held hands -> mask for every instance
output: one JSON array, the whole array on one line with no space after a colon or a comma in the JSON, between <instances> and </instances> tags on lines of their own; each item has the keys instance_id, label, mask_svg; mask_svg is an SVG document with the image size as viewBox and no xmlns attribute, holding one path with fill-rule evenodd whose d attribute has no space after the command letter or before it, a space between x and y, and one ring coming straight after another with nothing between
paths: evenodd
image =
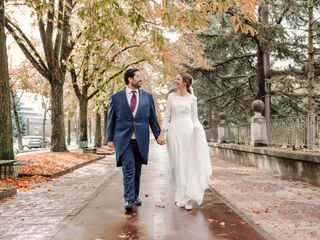
<instances>
[{"instance_id":1,"label":"held hands","mask_svg":"<svg viewBox=\"0 0 320 240\"><path fill-rule=\"evenodd\" d=\"M157 142L159 145L163 145L166 144L166 140L163 133L161 131L161 133L158 138L157 141Z\"/></svg>"}]
</instances>

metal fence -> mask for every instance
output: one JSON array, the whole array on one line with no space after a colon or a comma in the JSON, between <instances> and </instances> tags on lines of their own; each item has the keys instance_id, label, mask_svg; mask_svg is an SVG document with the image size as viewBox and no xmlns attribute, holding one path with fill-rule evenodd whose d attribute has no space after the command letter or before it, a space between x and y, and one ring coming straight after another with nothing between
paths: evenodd
<instances>
[{"instance_id":1,"label":"metal fence","mask_svg":"<svg viewBox=\"0 0 320 240\"><path fill-rule=\"evenodd\" d=\"M263 124L266 130L266 138L268 146L287 147L298 147L303 148L308 147L310 148L320 146L320 131L319 127L320 119L320 115L311 115L307 116L295 117L290 117L282 119L277 119L255 124ZM251 137L252 125L249 123L243 123L239 124L228 124L227 128L228 136L228 142L232 143L249 145ZM208 141L212 141L217 142L219 138L218 134L218 126L211 128L206 130L207 136Z\"/></svg>"},{"instance_id":2,"label":"metal fence","mask_svg":"<svg viewBox=\"0 0 320 240\"><path fill-rule=\"evenodd\" d=\"M228 127L229 131L229 142L231 142L239 144L250 144L250 140L251 128L250 124L238 124L236 125L231 125Z\"/></svg>"},{"instance_id":3,"label":"metal fence","mask_svg":"<svg viewBox=\"0 0 320 240\"><path fill-rule=\"evenodd\" d=\"M216 127L212 128L205 129L207 140L213 142L217 142L218 140L218 128Z\"/></svg>"}]
</instances>

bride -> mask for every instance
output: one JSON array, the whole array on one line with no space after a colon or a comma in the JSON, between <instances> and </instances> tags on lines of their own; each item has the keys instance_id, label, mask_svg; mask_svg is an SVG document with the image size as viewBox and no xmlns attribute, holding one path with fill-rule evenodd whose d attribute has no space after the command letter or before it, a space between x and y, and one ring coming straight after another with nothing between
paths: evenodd
<instances>
[{"instance_id":1,"label":"bride","mask_svg":"<svg viewBox=\"0 0 320 240\"><path fill-rule=\"evenodd\" d=\"M187 73L181 73L176 76L175 85L176 83L176 92L169 94L161 131L159 139L164 142L166 133L167 145L171 167L175 183L175 202L178 207L183 207L187 210L192 210L192 202L196 202L199 206L202 202L205 189L209 187L209 178L212 172L212 168L210 158L209 149L203 127L198 119L197 106L197 98L193 95L191 90L192 80L192 76Z\"/></svg>"}]
</instances>

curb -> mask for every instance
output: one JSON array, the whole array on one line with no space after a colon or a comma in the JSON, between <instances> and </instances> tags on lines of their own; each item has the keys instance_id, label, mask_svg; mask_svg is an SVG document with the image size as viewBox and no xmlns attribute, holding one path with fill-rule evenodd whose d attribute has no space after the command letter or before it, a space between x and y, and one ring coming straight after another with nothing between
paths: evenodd
<instances>
[{"instance_id":1,"label":"curb","mask_svg":"<svg viewBox=\"0 0 320 240\"><path fill-rule=\"evenodd\" d=\"M39 176L51 178L61 176L68 173L80 168L84 166L99 160L103 159L106 156L100 156L96 158L82 163L66 169L50 174L34 174L22 173L17 177L26 177Z\"/></svg>"},{"instance_id":2,"label":"curb","mask_svg":"<svg viewBox=\"0 0 320 240\"><path fill-rule=\"evenodd\" d=\"M259 234L267 240L277 240L272 236L264 229L260 226L258 225L247 215L232 203L228 200L215 189L210 184L209 189L217 194L226 204L227 205L237 214L246 222Z\"/></svg>"},{"instance_id":3,"label":"curb","mask_svg":"<svg viewBox=\"0 0 320 240\"><path fill-rule=\"evenodd\" d=\"M15 195L17 193L17 189L14 187L9 187L4 190L5 191L0 191L0 200L7 197Z\"/></svg>"}]
</instances>

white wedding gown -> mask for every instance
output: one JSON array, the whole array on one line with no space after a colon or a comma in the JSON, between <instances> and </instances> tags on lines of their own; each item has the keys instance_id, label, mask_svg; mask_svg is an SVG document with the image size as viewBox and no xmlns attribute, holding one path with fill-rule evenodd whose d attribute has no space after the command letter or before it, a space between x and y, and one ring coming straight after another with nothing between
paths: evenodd
<instances>
[{"instance_id":1,"label":"white wedding gown","mask_svg":"<svg viewBox=\"0 0 320 240\"><path fill-rule=\"evenodd\" d=\"M175 201L180 204L186 204L187 201L192 200L196 202L200 205L202 202L205 189L208 188L209 182L209 178L212 172L209 149L203 127L198 119L197 106L197 98L193 95L185 96L187 97L180 96L175 93L171 93L168 97L165 113L162 125L162 129L167 130L167 145L172 172L175 182Z\"/></svg>"}]
</instances>

